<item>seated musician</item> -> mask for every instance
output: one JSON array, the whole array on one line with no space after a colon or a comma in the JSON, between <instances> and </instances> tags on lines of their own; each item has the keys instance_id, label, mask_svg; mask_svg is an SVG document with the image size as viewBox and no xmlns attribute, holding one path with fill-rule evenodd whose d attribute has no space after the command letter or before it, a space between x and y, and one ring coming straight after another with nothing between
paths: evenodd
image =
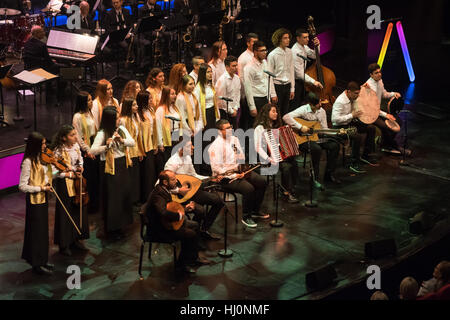
<instances>
[{"instance_id":1,"label":"seated musician","mask_svg":"<svg viewBox=\"0 0 450 320\"><path fill-rule=\"evenodd\" d=\"M368 125L358 120L358 117L362 115L362 110L354 110L353 104L358 97L360 92L360 87L357 82L352 81L348 83L347 88L335 101L333 105L331 118L333 126L336 128L347 128L352 126L357 128L357 134L353 137L350 170L356 173L362 173L366 172L360 167L360 163L364 163L375 166L377 161L368 155L375 150L375 125ZM363 142L364 144L364 150L362 156L360 156L360 147Z\"/></svg>"},{"instance_id":2,"label":"seated musician","mask_svg":"<svg viewBox=\"0 0 450 320\"><path fill-rule=\"evenodd\" d=\"M162 9L160 5L156 3L156 0L147 0L145 4L140 8L138 10L138 19L150 16L157 16L162 14Z\"/></svg>"},{"instance_id":3,"label":"seated musician","mask_svg":"<svg viewBox=\"0 0 450 320\"><path fill-rule=\"evenodd\" d=\"M213 176L216 176L225 191L235 192L243 195L243 212L242 223L250 228L256 228L257 224L252 218L268 219L270 216L259 211L263 201L267 185L266 179L260 175L253 171L246 175L243 173L239 173L239 161L243 161L245 157L238 138L232 135L232 127L228 120L222 119L216 122L216 127L220 132L208 149ZM231 179L237 179L230 183Z\"/></svg>"},{"instance_id":4,"label":"seated musician","mask_svg":"<svg viewBox=\"0 0 450 320\"><path fill-rule=\"evenodd\" d=\"M263 135L265 130L272 129L278 129L283 125L280 114L275 104L265 104L260 110L255 121L255 129L254 134L255 148L260 158L261 162L271 163L273 165L277 165L281 171L282 186L284 190L283 193L287 198L289 203L297 203L300 201L294 196L295 192L295 185L298 180L298 168L296 158L294 157L289 158L279 163L273 158L273 155L268 155L266 151L267 141L265 140Z\"/></svg>"},{"instance_id":5,"label":"seated musician","mask_svg":"<svg viewBox=\"0 0 450 320\"><path fill-rule=\"evenodd\" d=\"M198 221L200 228L200 235L207 240L220 240L220 237L213 234L208 231L214 222L219 213L225 205L217 194L205 191L203 189L206 185L204 182L200 188L191 199L196 203L203 205L207 205L211 207L204 217L203 221ZM197 175L194 167L191 156L193 154L194 148L191 141L187 141L181 149L172 155L166 163L164 169L172 171L176 174L188 175L203 181L209 177Z\"/></svg>"},{"instance_id":6,"label":"seated musician","mask_svg":"<svg viewBox=\"0 0 450 320\"><path fill-rule=\"evenodd\" d=\"M132 18L129 11L122 7L123 3L123 0L112 0L113 9L107 11L104 17L103 24L107 34L109 34L115 31L124 30L128 30L133 27L133 23ZM130 38L130 34L127 34L125 39L119 42L118 45L125 50L128 49L128 44L126 40ZM111 39L110 42L113 46L118 44L116 43L111 43Z\"/></svg>"},{"instance_id":7,"label":"seated musician","mask_svg":"<svg viewBox=\"0 0 450 320\"><path fill-rule=\"evenodd\" d=\"M150 194L146 204L141 208L141 212L147 215L149 223L149 231L152 235L152 239L156 239L164 241L168 241L181 240L181 251L177 263L177 269L189 273L195 273L193 266L201 264L209 264L208 260L199 257L198 253L199 249L198 223L191 220L185 219L180 229L176 230L169 230L163 225L163 220L170 222L180 221L185 218L182 212L172 212L167 210L167 204L172 201L172 196L170 190L176 188L177 182L175 173L169 170L165 170L160 173L159 178L159 183ZM190 202L185 208L186 212L194 211L197 207L194 202Z\"/></svg>"},{"instance_id":8,"label":"seated musician","mask_svg":"<svg viewBox=\"0 0 450 320\"><path fill-rule=\"evenodd\" d=\"M90 11L90 6L88 2L86 1L81 1L79 5L80 11L80 20L82 33L88 31L90 34L95 28L95 24L92 15L89 11Z\"/></svg>"},{"instance_id":9,"label":"seated musician","mask_svg":"<svg viewBox=\"0 0 450 320\"><path fill-rule=\"evenodd\" d=\"M319 168L322 149L327 150L327 162L324 180L325 182L340 183L340 180L335 177L334 173L340 148L338 142L331 139L321 138L316 142L306 142L299 145L300 151L306 153L310 151L313 165L314 181L314 185L317 189L324 190L324 187L318 182L319 174ZM297 122L294 118L300 118L309 121L317 121L321 124L321 129L328 129L326 111L321 106L321 102L317 95L309 91L306 98L309 103L300 107L284 116L283 121L292 127L296 131L305 134L311 131L310 128Z\"/></svg>"},{"instance_id":10,"label":"seated musician","mask_svg":"<svg viewBox=\"0 0 450 320\"><path fill-rule=\"evenodd\" d=\"M198 0L174 0L174 12L179 14L186 15L197 15L199 12L199 7Z\"/></svg>"}]
</instances>

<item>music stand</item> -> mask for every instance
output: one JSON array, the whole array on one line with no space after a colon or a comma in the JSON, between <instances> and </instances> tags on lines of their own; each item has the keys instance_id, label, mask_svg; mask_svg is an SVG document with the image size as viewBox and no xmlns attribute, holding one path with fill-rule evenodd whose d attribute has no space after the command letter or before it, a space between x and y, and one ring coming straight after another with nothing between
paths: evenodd
<instances>
[{"instance_id":1,"label":"music stand","mask_svg":"<svg viewBox=\"0 0 450 320\"><path fill-rule=\"evenodd\" d=\"M179 14L174 14L176 15L169 16L159 20L160 23L166 27L166 30L173 30L177 29L177 61L181 61L181 30L182 28L190 25L190 21L187 20L184 16Z\"/></svg>"},{"instance_id":2,"label":"music stand","mask_svg":"<svg viewBox=\"0 0 450 320\"><path fill-rule=\"evenodd\" d=\"M157 40L158 39L153 39L153 31L160 29L162 25L160 21L161 17L161 15L157 15L153 16L148 16L141 19L138 23L136 31L139 41L140 39L141 34L144 34L148 33L152 35L151 55L154 56L154 50L153 46ZM153 65L155 65L155 61L151 60ZM141 61L138 62L141 63ZM139 58L139 53L138 56Z\"/></svg>"},{"instance_id":3,"label":"music stand","mask_svg":"<svg viewBox=\"0 0 450 320\"><path fill-rule=\"evenodd\" d=\"M127 29L116 30L111 32L108 37L110 45L114 46L118 46L119 43L125 40L126 37L130 30L129 28L125 28ZM116 59L116 75L112 77L109 81L111 82L118 79L126 81L127 79L119 75L119 59Z\"/></svg>"},{"instance_id":4,"label":"music stand","mask_svg":"<svg viewBox=\"0 0 450 320\"><path fill-rule=\"evenodd\" d=\"M10 125L5 121L4 112L4 107L3 88L1 81L0 84L0 98L1 102L0 121L0 127L6 127ZM12 67L12 64L8 65L2 66L0 68L0 79L4 79Z\"/></svg>"},{"instance_id":5,"label":"music stand","mask_svg":"<svg viewBox=\"0 0 450 320\"><path fill-rule=\"evenodd\" d=\"M61 68L60 71L60 75L62 79L67 80L70 84L70 95L71 113L73 114L74 109L73 108L73 82L75 81L82 80L84 76L84 68L82 67L76 67L72 68Z\"/></svg>"}]
</instances>

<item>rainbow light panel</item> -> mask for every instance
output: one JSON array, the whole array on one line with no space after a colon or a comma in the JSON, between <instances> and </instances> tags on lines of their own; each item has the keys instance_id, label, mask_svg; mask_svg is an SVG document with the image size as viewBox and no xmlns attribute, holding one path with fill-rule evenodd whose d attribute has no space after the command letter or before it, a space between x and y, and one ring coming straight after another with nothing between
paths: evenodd
<instances>
[{"instance_id":1,"label":"rainbow light panel","mask_svg":"<svg viewBox=\"0 0 450 320\"><path fill-rule=\"evenodd\" d=\"M379 57L378 61L378 65L382 68L387 50L391 36L393 28L393 23L389 23L386 32L381 51Z\"/></svg>"},{"instance_id":2,"label":"rainbow light panel","mask_svg":"<svg viewBox=\"0 0 450 320\"><path fill-rule=\"evenodd\" d=\"M399 20L396 24L397 32L399 37L402 50L409 77L411 82L415 82L415 75L410 57L409 52L404 34L403 28L401 23Z\"/></svg>"}]
</instances>

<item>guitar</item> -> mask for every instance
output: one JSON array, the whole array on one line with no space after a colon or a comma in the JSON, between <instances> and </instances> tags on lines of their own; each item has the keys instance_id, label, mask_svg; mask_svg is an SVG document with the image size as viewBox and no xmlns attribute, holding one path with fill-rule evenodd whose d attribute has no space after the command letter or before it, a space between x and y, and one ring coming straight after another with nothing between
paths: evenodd
<instances>
[{"instance_id":1,"label":"guitar","mask_svg":"<svg viewBox=\"0 0 450 320\"><path fill-rule=\"evenodd\" d=\"M179 194L172 194L172 200L177 203L183 203L187 201L192 198L199 189L202 183L203 182L207 182L211 180L212 180L212 178L204 179L206 180L201 180L193 176L187 175L178 174L176 177L181 187L188 187L189 191L183 196Z\"/></svg>"},{"instance_id":2,"label":"guitar","mask_svg":"<svg viewBox=\"0 0 450 320\"><path fill-rule=\"evenodd\" d=\"M306 126L312 130L312 136L304 136L299 134L295 131L296 140L299 145L304 143L308 141L314 141L314 142L319 140L318 134L333 135L345 135L352 136L356 135L357 131L356 127L351 127L347 129L322 129L321 125L319 121L309 121L299 118L295 118L296 121L302 125Z\"/></svg>"},{"instance_id":3,"label":"guitar","mask_svg":"<svg viewBox=\"0 0 450 320\"><path fill-rule=\"evenodd\" d=\"M185 219L185 211L183 206L179 203L173 201L166 204L166 210L175 213L181 212L182 214L182 219L178 221L176 221L170 222L163 218L161 221L162 225L168 230L172 230L176 231L180 229Z\"/></svg>"}]
</instances>

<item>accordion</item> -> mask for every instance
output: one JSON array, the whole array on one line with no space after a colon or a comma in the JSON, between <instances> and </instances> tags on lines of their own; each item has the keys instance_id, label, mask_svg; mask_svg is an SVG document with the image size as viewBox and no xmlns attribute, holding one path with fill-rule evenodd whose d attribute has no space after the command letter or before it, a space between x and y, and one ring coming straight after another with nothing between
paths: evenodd
<instances>
[{"instance_id":1,"label":"accordion","mask_svg":"<svg viewBox=\"0 0 450 320\"><path fill-rule=\"evenodd\" d=\"M271 129L265 130L264 135L266 141L268 145L268 149L270 153L273 160L277 162L281 162L291 157L297 156L300 154L297 142L293 131L290 126L284 126L277 129Z\"/></svg>"}]
</instances>

